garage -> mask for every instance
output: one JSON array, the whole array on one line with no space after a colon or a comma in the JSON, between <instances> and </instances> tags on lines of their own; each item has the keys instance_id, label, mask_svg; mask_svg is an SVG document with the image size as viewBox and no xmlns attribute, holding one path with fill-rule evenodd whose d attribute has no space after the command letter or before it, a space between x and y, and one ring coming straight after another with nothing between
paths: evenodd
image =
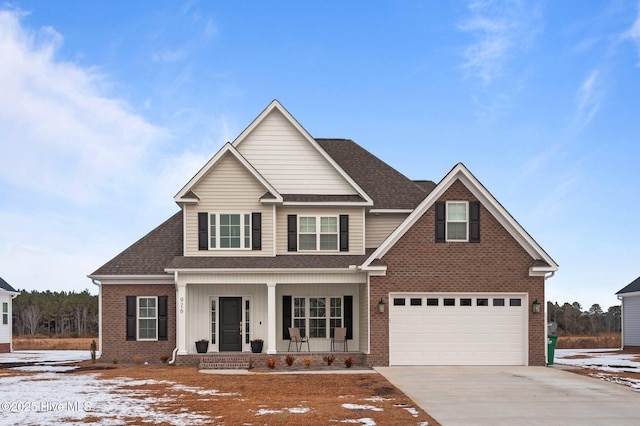
<instances>
[{"instance_id":1,"label":"garage","mask_svg":"<svg viewBox=\"0 0 640 426\"><path fill-rule=\"evenodd\" d=\"M389 300L389 331L390 365L527 365L527 309L528 303L526 294L485 293L456 294L446 293L391 293Z\"/></svg>"}]
</instances>

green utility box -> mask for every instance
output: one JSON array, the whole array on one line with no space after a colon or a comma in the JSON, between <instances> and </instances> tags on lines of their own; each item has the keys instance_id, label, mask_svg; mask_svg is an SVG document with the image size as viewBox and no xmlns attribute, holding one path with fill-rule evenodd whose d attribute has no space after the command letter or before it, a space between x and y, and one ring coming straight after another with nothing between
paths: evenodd
<instances>
[{"instance_id":1,"label":"green utility box","mask_svg":"<svg viewBox=\"0 0 640 426\"><path fill-rule=\"evenodd\" d=\"M548 335L547 345L548 365L553 365L554 363L554 359L555 349L557 341L558 336L554 335Z\"/></svg>"}]
</instances>

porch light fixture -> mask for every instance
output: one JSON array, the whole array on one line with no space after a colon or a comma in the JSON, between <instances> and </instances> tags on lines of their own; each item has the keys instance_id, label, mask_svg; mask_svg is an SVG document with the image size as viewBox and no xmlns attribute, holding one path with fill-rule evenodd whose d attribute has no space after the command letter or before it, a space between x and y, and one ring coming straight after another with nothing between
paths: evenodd
<instances>
[{"instance_id":1,"label":"porch light fixture","mask_svg":"<svg viewBox=\"0 0 640 426\"><path fill-rule=\"evenodd\" d=\"M541 309L541 304L536 298L532 304L532 309L533 313L540 313Z\"/></svg>"},{"instance_id":2,"label":"porch light fixture","mask_svg":"<svg viewBox=\"0 0 640 426\"><path fill-rule=\"evenodd\" d=\"M378 304L378 309L379 313L384 313L385 311L385 304L383 300L381 298Z\"/></svg>"}]
</instances>

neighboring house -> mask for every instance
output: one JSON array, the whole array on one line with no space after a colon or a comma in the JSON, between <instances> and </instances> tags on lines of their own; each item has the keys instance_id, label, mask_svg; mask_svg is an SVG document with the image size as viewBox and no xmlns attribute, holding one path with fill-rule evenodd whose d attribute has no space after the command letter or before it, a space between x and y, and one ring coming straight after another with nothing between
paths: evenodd
<instances>
[{"instance_id":1,"label":"neighboring house","mask_svg":"<svg viewBox=\"0 0 640 426\"><path fill-rule=\"evenodd\" d=\"M545 313L532 313L532 304L545 306L545 279L555 272L558 266L463 164L458 164L437 184L430 181L412 181L349 139L314 139L278 101L274 101L231 143L227 143L173 198L181 210L89 276L100 288L102 357L126 360L138 355L151 363L176 349L178 363L196 354L195 341L209 339L209 352L249 352L251 339L262 338L268 355L288 351L288 326L298 327L310 339L311 352L329 351L333 327L348 327L348 348L359 353L368 365L457 365L480 364L545 365Z\"/></svg>"},{"instance_id":2,"label":"neighboring house","mask_svg":"<svg viewBox=\"0 0 640 426\"><path fill-rule=\"evenodd\" d=\"M622 346L626 349L640 349L640 277L616 293L617 297L621 300L622 310Z\"/></svg>"},{"instance_id":3,"label":"neighboring house","mask_svg":"<svg viewBox=\"0 0 640 426\"><path fill-rule=\"evenodd\" d=\"M0 306L1 308L0 313L1 317L0 322L0 353L4 353L11 352L12 348L12 301L19 293L10 285L0 277Z\"/></svg>"}]
</instances>

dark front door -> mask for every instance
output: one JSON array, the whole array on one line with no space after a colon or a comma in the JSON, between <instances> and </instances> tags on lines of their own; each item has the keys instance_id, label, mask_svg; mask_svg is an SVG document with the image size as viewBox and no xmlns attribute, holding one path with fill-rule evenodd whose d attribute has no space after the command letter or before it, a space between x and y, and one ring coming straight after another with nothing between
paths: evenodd
<instances>
[{"instance_id":1,"label":"dark front door","mask_svg":"<svg viewBox=\"0 0 640 426\"><path fill-rule=\"evenodd\" d=\"M220 351L242 351L242 335L241 330L242 312L241 308L242 304L242 298L238 297L227 297L225 298L220 298Z\"/></svg>"}]
</instances>

